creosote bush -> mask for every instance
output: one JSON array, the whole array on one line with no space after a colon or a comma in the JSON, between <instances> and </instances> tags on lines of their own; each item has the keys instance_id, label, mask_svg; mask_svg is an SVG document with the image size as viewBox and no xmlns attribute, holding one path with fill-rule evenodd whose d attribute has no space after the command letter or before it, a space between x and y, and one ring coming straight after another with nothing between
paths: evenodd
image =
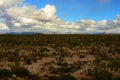
<instances>
[{"instance_id":1,"label":"creosote bush","mask_svg":"<svg viewBox=\"0 0 120 80\"><path fill-rule=\"evenodd\" d=\"M60 79L61 80L78 80L76 78L69 74L63 74Z\"/></svg>"},{"instance_id":2,"label":"creosote bush","mask_svg":"<svg viewBox=\"0 0 120 80\"><path fill-rule=\"evenodd\" d=\"M13 76L12 75L12 72L10 70L4 69L0 69L0 78L9 77Z\"/></svg>"},{"instance_id":3,"label":"creosote bush","mask_svg":"<svg viewBox=\"0 0 120 80\"><path fill-rule=\"evenodd\" d=\"M108 71L104 69L96 68L92 69L92 70L88 72L88 75L92 76L94 79L95 80L112 80L112 74Z\"/></svg>"}]
</instances>

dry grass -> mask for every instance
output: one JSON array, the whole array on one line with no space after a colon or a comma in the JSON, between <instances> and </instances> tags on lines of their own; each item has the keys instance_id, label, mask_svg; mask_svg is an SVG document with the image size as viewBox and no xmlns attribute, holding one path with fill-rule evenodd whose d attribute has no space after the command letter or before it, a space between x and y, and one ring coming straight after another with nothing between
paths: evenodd
<instances>
[{"instance_id":1,"label":"dry grass","mask_svg":"<svg viewBox=\"0 0 120 80\"><path fill-rule=\"evenodd\" d=\"M109 71L109 73L111 73L113 78L115 77L119 77L120 75L120 44L119 39L120 41L120 35L1 35L0 38L0 69L6 69L11 70L12 66L18 63L18 67L19 66L23 67L29 70L30 74L35 74L41 77L42 78L38 80L48 79L50 75L55 76L60 76L63 74L68 74L68 73L75 77L77 79L88 78L88 80L92 79L90 78L94 79L94 76L92 76L88 75L88 71L89 72L94 68L103 69ZM29 80L30 79L24 78L25 80Z\"/></svg>"}]
</instances>

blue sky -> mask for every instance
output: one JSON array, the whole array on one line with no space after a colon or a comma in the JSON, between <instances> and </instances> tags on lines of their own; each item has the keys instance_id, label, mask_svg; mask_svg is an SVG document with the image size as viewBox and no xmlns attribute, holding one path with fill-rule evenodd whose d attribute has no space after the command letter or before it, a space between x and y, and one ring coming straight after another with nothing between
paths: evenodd
<instances>
[{"instance_id":1,"label":"blue sky","mask_svg":"<svg viewBox=\"0 0 120 80\"><path fill-rule=\"evenodd\" d=\"M57 10L56 14L57 16L58 17L64 20L65 21L71 21L69 22L79 21L81 19L92 20L90 19L97 21L99 21L103 19L110 20L114 19L115 16L120 13L120 0L25 0L25 3L28 3L30 5L36 5L38 9L39 9L43 7L47 4L55 5Z\"/></svg>"},{"instance_id":2,"label":"blue sky","mask_svg":"<svg viewBox=\"0 0 120 80\"><path fill-rule=\"evenodd\" d=\"M99 33L103 32L110 33L120 33L120 0L0 0L0 33L11 32L31 32L50 33Z\"/></svg>"}]
</instances>

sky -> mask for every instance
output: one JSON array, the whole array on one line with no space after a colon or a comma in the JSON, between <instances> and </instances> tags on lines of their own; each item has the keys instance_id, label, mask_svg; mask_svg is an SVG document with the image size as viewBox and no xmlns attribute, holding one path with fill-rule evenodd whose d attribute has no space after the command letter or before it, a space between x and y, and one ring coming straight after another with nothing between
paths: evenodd
<instances>
[{"instance_id":1,"label":"sky","mask_svg":"<svg viewBox=\"0 0 120 80\"><path fill-rule=\"evenodd\" d=\"M32 32L51 33L94 33L104 33L102 32L111 33L120 33L120 7L119 2L120 4L120 0L0 0L0 33L13 32Z\"/></svg>"},{"instance_id":2,"label":"sky","mask_svg":"<svg viewBox=\"0 0 120 80\"><path fill-rule=\"evenodd\" d=\"M71 21L69 22L79 21L81 19L90 19L98 21L103 19L112 20L115 16L115 15L120 13L120 4L119 6L120 0L26 0L25 2L30 4L31 5L36 5L38 9L43 7L47 4L51 4L56 6L57 11L56 14L57 16L65 21Z\"/></svg>"}]
</instances>

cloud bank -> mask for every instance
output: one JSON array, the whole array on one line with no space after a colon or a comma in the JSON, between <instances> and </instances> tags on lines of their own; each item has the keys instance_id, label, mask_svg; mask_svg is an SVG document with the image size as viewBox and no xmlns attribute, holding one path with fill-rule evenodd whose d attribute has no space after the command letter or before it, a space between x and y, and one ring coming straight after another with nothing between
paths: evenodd
<instances>
[{"instance_id":1,"label":"cloud bank","mask_svg":"<svg viewBox=\"0 0 120 80\"><path fill-rule=\"evenodd\" d=\"M104 20L100 20L102 21L97 22L93 20L81 20L78 22L64 22L64 21L60 19L55 15L57 10L56 11L56 7L53 5L47 4L45 7L38 10L35 6L27 6L22 4L24 4L23 0L0 0L0 33L7 32L33 32L50 33L54 33L52 32L59 33L97 33L101 32L112 33L120 33L120 15L118 14L114 20L110 21ZM108 1L106 0L98 0L101 1Z\"/></svg>"}]
</instances>

